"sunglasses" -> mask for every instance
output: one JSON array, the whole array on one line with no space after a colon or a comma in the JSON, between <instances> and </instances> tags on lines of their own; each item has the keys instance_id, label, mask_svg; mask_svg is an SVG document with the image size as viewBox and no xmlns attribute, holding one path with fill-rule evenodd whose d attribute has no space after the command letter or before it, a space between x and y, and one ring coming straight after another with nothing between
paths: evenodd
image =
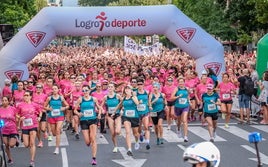
<instances>
[{"instance_id":1,"label":"sunglasses","mask_svg":"<svg viewBox=\"0 0 268 167\"><path fill-rule=\"evenodd\" d=\"M173 82L173 80L166 80L169 82Z\"/></svg>"},{"instance_id":2,"label":"sunglasses","mask_svg":"<svg viewBox=\"0 0 268 167\"><path fill-rule=\"evenodd\" d=\"M136 81L132 81L132 83L138 83Z\"/></svg>"},{"instance_id":3,"label":"sunglasses","mask_svg":"<svg viewBox=\"0 0 268 167\"><path fill-rule=\"evenodd\" d=\"M143 83L139 83L136 85L143 85Z\"/></svg>"},{"instance_id":4,"label":"sunglasses","mask_svg":"<svg viewBox=\"0 0 268 167\"><path fill-rule=\"evenodd\" d=\"M42 87L41 87L37 87L35 88L42 89Z\"/></svg>"},{"instance_id":5,"label":"sunglasses","mask_svg":"<svg viewBox=\"0 0 268 167\"><path fill-rule=\"evenodd\" d=\"M76 77L72 77L69 79L76 79Z\"/></svg>"},{"instance_id":6,"label":"sunglasses","mask_svg":"<svg viewBox=\"0 0 268 167\"><path fill-rule=\"evenodd\" d=\"M81 91L83 92L88 92L90 90L86 89L84 90Z\"/></svg>"},{"instance_id":7,"label":"sunglasses","mask_svg":"<svg viewBox=\"0 0 268 167\"><path fill-rule=\"evenodd\" d=\"M33 81L28 81L28 83L33 83Z\"/></svg>"}]
</instances>

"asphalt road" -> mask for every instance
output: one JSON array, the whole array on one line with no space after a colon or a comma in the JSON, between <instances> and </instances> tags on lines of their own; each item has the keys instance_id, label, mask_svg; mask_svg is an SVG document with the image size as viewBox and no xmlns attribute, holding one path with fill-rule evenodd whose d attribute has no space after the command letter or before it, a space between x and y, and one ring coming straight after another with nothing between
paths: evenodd
<instances>
[{"instance_id":1,"label":"asphalt road","mask_svg":"<svg viewBox=\"0 0 268 167\"><path fill-rule=\"evenodd\" d=\"M184 143L183 140L178 138L175 125L173 125L171 130L167 130L166 124L164 127L164 137L165 141L163 145L156 145L155 133L151 133L151 150L145 150L145 144L141 142L141 148L138 150L134 150L134 143L133 146L133 157L128 157L126 154L126 147L124 135L125 133L122 127L122 136L118 136L120 152L112 153L113 145L109 133L102 135L98 134L97 138L98 144L98 150L97 157L98 167L179 167L191 167L186 163L182 159L183 150L188 146L194 143L209 140L207 127L202 127L200 123L197 121L189 124L189 143ZM221 167L256 167L257 165L255 145L248 142L248 134L252 132L260 132L262 135L263 141L258 144L259 149L263 164L263 167L268 167L268 126L255 124L249 125L238 125L237 120L233 119L231 121L229 130L224 128L223 120L219 119L219 127L217 130L217 136L215 140L215 145L220 149L221 155ZM76 140L69 130L62 133L62 141L59 155L54 155L55 141L50 142L44 141L44 148L37 148L36 162L35 163L36 167L86 167L91 166L91 149L85 146L82 136L80 136L80 140ZM21 146L11 150L14 158L14 163L12 166L20 167L29 166L29 150Z\"/></svg>"}]
</instances>

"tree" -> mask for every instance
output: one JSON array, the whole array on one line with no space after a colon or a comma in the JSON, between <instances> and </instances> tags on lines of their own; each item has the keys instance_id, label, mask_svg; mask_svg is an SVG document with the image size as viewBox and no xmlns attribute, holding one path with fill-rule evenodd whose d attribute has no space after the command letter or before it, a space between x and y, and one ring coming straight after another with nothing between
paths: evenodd
<instances>
[{"instance_id":1,"label":"tree","mask_svg":"<svg viewBox=\"0 0 268 167\"><path fill-rule=\"evenodd\" d=\"M47 1L45 0L35 0L35 2L36 10L39 11L43 8L47 6Z\"/></svg>"},{"instance_id":2,"label":"tree","mask_svg":"<svg viewBox=\"0 0 268 167\"><path fill-rule=\"evenodd\" d=\"M110 3L118 0L79 0L78 2L80 6L106 6Z\"/></svg>"}]
</instances>

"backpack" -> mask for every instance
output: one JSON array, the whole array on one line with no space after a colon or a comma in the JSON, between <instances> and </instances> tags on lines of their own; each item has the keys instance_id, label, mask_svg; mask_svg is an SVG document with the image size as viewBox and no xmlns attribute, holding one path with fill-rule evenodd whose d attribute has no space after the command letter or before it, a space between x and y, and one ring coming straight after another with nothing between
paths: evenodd
<instances>
[{"instance_id":1,"label":"backpack","mask_svg":"<svg viewBox=\"0 0 268 167\"><path fill-rule=\"evenodd\" d=\"M251 77L246 76L245 78L244 89L245 94L251 97L254 93L254 82L253 82Z\"/></svg>"}]
</instances>

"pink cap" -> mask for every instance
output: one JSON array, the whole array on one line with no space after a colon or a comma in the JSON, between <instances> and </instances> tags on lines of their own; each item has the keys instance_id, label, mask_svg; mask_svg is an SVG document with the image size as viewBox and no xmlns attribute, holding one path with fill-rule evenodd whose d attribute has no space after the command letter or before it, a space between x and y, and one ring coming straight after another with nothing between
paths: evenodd
<instances>
[{"instance_id":1,"label":"pink cap","mask_svg":"<svg viewBox=\"0 0 268 167\"><path fill-rule=\"evenodd\" d=\"M108 81L107 80L103 80L102 83L108 83Z\"/></svg>"},{"instance_id":2,"label":"pink cap","mask_svg":"<svg viewBox=\"0 0 268 167\"><path fill-rule=\"evenodd\" d=\"M155 73L157 72L156 68L152 68L152 72Z\"/></svg>"},{"instance_id":3,"label":"pink cap","mask_svg":"<svg viewBox=\"0 0 268 167\"><path fill-rule=\"evenodd\" d=\"M170 73L173 73L174 71L175 70L171 69L167 71Z\"/></svg>"},{"instance_id":4,"label":"pink cap","mask_svg":"<svg viewBox=\"0 0 268 167\"><path fill-rule=\"evenodd\" d=\"M164 69L160 69L160 73L164 74L165 72L165 70Z\"/></svg>"},{"instance_id":5,"label":"pink cap","mask_svg":"<svg viewBox=\"0 0 268 167\"><path fill-rule=\"evenodd\" d=\"M213 84L208 84L207 87L207 89L213 89L214 88Z\"/></svg>"},{"instance_id":6,"label":"pink cap","mask_svg":"<svg viewBox=\"0 0 268 167\"><path fill-rule=\"evenodd\" d=\"M94 70L94 68L92 67L88 70L91 72L95 71Z\"/></svg>"}]
</instances>

